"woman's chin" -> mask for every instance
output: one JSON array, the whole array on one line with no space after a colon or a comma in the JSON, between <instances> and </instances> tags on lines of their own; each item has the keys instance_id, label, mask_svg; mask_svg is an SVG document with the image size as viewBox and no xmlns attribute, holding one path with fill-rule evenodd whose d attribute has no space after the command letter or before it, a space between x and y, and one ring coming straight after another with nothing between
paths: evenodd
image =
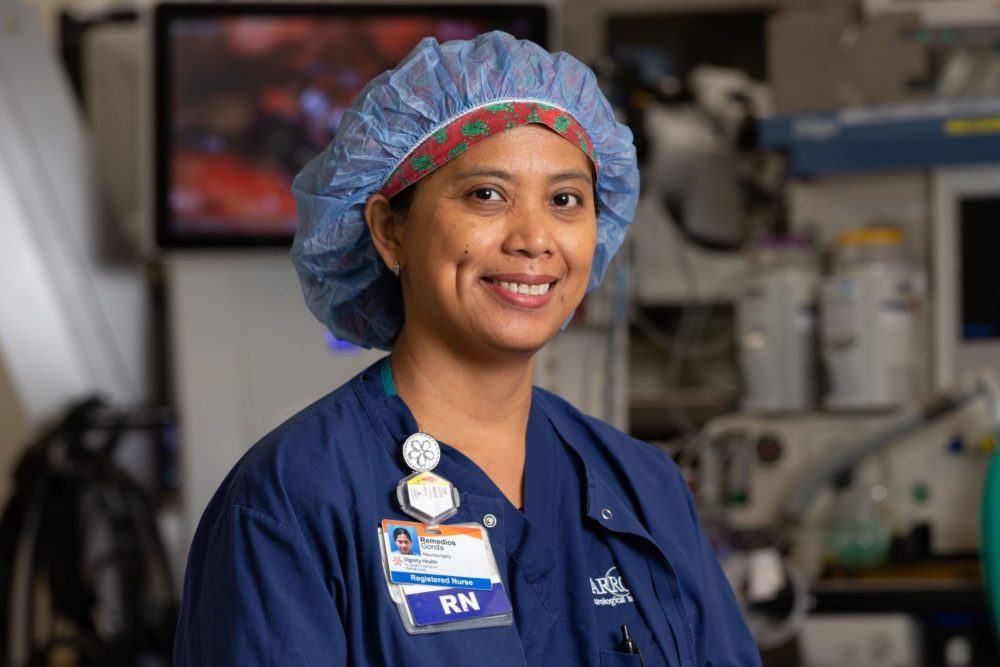
<instances>
[{"instance_id":1,"label":"woman's chin","mask_svg":"<svg viewBox=\"0 0 1000 667\"><path fill-rule=\"evenodd\" d=\"M507 353L533 354L545 346L558 331L558 327L537 326L535 327L522 327L500 328L486 333L481 337L487 347Z\"/></svg>"}]
</instances>

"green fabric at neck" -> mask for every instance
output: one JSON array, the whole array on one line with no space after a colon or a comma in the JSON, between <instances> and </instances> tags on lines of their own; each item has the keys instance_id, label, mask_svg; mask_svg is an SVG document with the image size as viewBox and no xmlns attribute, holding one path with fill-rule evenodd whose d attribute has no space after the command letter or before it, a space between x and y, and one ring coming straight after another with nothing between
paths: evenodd
<instances>
[{"instance_id":1,"label":"green fabric at neck","mask_svg":"<svg viewBox=\"0 0 1000 667\"><path fill-rule=\"evenodd\" d=\"M390 364L390 357L386 356L384 359L381 366L381 378L384 391L387 397L397 396L397 391Z\"/></svg>"}]
</instances>

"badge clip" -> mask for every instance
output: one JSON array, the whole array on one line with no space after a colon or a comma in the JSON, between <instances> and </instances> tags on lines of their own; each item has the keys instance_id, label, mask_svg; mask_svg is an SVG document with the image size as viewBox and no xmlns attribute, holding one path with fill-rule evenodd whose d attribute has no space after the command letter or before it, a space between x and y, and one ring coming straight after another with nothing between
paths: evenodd
<instances>
[{"instance_id":1,"label":"badge clip","mask_svg":"<svg viewBox=\"0 0 1000 667\"><path fill-rule=\"evenodd\" d=\"M402 445L403 459L414 472L401 480L397 486L397 498L404 513L426 524L432 529L456 514L460 505L460 497L458 491L452 483L442 476L432 472L440 461L441 453L439 443L431 436L425 433L420 432L410 435Z\"/></svg>"}]
</instances>

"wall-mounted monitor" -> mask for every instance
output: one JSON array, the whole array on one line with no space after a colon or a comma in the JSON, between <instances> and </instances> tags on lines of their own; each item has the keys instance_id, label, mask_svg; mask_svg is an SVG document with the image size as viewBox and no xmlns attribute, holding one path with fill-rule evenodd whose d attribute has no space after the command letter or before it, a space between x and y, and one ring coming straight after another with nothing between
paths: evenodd
<instances>
[{"instance_id":1,"label":"wall-mounted monitor","mask_svg":"<svg viewBox=\"0 0 1000 667\"><path fill-rule=\"evenodd\" d=\"M995 284L997 246L1000 242L1000 163L991 165L943 167L933 171L930 190L933 212L931 313L934 319L935 387L945 389L987 369L1000 377L1000 307Z\"/></svg>"},{"instance_id":2,"label":"wall-mounted monitor","mask_svg":"<svg viewBox=\"0 0 1000 667\"><path fill-rule=\"evenodd\" d=\"M281 246L289 244L297 223L290 186L296 172L331 140L342 116L367 81L400 61L423 37L434 36L440 41L469 38L497 28L546 46L547 12L543 5L410 5L162 4L156 7L154 35L155 219L157 245L162 248Z\"/></svg>"},{"instance_id":3,"label":"wall-mounted monitor","mask_svg":"<svg viewBox=\"0 0 1000 667\"><path fill-rule=\"evenodd\" d=\"M962 338L967 341L974 340L1000 340L1000 300L996 292L996 254L1000 246L1000 193L992 196L968 197L959 201L960 233L960 285Z\"/></svg>"}]
</instances>

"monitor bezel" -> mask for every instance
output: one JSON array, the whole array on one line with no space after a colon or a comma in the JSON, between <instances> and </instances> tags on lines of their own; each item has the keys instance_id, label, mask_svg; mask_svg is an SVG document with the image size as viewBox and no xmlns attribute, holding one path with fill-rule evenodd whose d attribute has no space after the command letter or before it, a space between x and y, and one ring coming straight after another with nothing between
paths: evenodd
<instances>
[{"instance_id":1,"label":"monitor bezel","mask_svg":"<svg viewBox=\"0 0 1000 667\"><path fill-rule=\"evenodd\" d=\"M170 115L172 69L171 64L172 44L169 38L169 28L173 21L196 18L220 18L246 16L281 17L292 16L331 16L348 18L374 16L381 14L427 16L484 17L513 10L529 16L539 28L538 43L545 47L549 36L549 7L540 3L500 3L493 5L458 4L420 5L382 4L277 4L255 3L212 4L200 3L164 3L156 6L153 13L153 78L152 92L153 140L153 186L152 199L156 247L161 250L202 249L275 248L290 247L292 234L210 234L179 232L173 223L168 203L170 165L172 158Z\"/></svg>"}]
</instances>

